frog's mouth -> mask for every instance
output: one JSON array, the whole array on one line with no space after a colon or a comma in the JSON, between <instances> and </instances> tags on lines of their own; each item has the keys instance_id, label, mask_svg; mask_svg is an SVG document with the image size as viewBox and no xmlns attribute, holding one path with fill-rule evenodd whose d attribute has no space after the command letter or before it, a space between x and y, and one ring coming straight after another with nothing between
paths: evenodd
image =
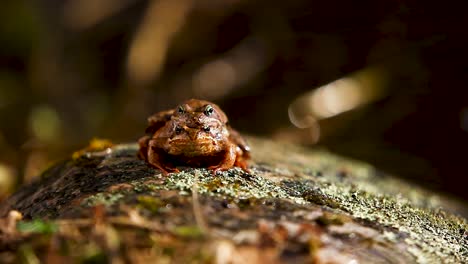
<instances>
[{"instance_id":1,"label":"frog's mouth","mask_svg":"<svg viewBox=\"0 0 468 264\"><path fill-rule=\"evenodd\" d=\"M220 147L215 140L211 139L206 139L194 141L178 139L174 139L169 142L170 146L167 151L169 155L183 155L188 157L203 156L207 156L212 155L220 151Z\"/></svg>"}]
</instances>

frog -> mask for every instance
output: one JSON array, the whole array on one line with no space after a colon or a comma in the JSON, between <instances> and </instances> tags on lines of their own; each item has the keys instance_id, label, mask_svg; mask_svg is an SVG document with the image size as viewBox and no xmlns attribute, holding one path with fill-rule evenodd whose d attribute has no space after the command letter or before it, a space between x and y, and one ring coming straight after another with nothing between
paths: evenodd
<instances>
[{"instance_id":1,"label":"frog","mask_svg":"<svg viewBox=\"0 0 468 264\"><path fill-rule=\"evenodd\" d=\"M251 157L250 147L240 133L231 127L225 114L217 104L208 101L196 99L189 99L173 109L161 111L152 115L147 119L148 125L145 131L146 135L139 139L139 148L138 157L146 161L149 165L162 171L164 175L173 172L179 172L177 166L204 167L211 169L215 175L220 171L224 171L234 167L239 167L246 172L249 172L247 162Z\"/></svg>"}]
</instances>

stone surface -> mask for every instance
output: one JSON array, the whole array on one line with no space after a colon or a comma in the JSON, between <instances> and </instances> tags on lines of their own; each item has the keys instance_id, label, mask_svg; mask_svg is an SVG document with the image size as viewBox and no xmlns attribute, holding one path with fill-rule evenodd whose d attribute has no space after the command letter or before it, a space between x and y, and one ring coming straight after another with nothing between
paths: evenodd
<instances>
[{"instance_id":1,"label":"stone surface","mask_svg":"<svg viewBox=\"0 0 468 264\"><path fill-rule=\"evenodd\" d=\"M198 262L238 263L247 260L252 263L276 262L355 263L468 263L468 226L466 220L451 213L466 214L466 209L461 204L404 182L384 173L369 165L339 157L322 150L313 150L249 137L254 152L249 174L237 168L215 175L205 169L184 168L180 173L170 174L166 177L136 158L137 145L118 145L111 148L82 153L55 165L45 172L40 181L22 188L0 206L0 214L6 217L11 210L21 211L23 218L16 231L3 231L0 236L2 256L13 261L33 256L38 259L118 261L146 263L156 258L170 262L183 262L187 260Z\"/></svg>"}]
</instances>

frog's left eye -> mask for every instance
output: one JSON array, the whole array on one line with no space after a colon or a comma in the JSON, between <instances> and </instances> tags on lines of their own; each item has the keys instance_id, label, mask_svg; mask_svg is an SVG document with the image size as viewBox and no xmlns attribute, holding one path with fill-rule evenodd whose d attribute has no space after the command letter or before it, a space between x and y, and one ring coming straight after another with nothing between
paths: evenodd
<instances>
[{"instance_id":1,"label":"frog's left eye","mask_svg":"<svg viewBox=\"0 0 468 264\"><path fill-rule=\"evenodd\" d=\"M205 132L210 132L210 127L208 126L204 126L203 129Z\"/></svg>"},{"instance_id":2,"label":"frog's left eye","mask_svg":"<svg viewBox=\"0 0 468 264\"><path fill-rule=\"evenodd\" d=\"M206 116L210 116L214 111L213 107L211 105L207 105L205 108L204 113Z\"/></svg>"},{"instance_id":3,"label":"frog's left eye","mask_svg":"<svg viewBox=\"0 0 468 264\"><path fill-rule=\"evenodd\" d=\"M183 106L179 106L177 110L177 112L181 114L185 113L185 110Z\"/></svg>"}]
</instances>

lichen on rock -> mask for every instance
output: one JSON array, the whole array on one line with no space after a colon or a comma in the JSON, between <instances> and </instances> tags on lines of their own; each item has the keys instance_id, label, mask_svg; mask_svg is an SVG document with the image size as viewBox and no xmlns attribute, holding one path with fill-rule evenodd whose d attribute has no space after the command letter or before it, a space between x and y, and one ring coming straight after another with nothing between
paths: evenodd
<instances>
[{"instance_id":1,"label":"lichen on rock","mask_svg":"<svg viewBox=\"0 0 468 264\"><path fill-rule=\"evenodd\" d=\"M339 157L322 150L312 150L256 138L249 138L253 151L253 161L248 172L235 168L214 175L211 171L201 168L182 168L181 172L164 176L136 157L136 145L116 145L108 151L88 152L58 164L45 172L42 180L21 189L1 205L0 211L4 216L12 209L20 211L26 219L41 219L55 223L61 228L51 236L62 243L64 248L75 246L74 257L87 255L85 243L93 243L105 259L128 259L142 252L174 262L195 259L200 262L233 261L247 257L259 263L267 261L293 262L340 263L355 260L361 263L462 263L468 260L468 226L466 220L451 213L466 214L466 208L455 202L386 174L367 164ZM16 239L3 237L2 246L15 257L20 246L27 245L40 259L47 256L37 250L44 245L37 242L37 236L17 234ZM109 245L111 237L118 237L117 249ZM81 240L69 234L71 228L80 234Z\"/></svg>"}]
</instances>

